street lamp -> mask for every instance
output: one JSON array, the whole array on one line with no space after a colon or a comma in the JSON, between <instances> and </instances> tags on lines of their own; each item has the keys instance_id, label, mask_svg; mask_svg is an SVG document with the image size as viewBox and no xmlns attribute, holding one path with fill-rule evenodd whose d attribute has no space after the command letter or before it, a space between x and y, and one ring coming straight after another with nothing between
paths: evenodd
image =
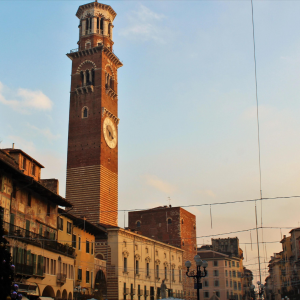
<instances>
[{"instance_id":1,"label":"street lamp","mask_svg":"<svg viewBox=\"0 0 300 300\"><path fill-rule=\"evenodd\" d=\"M259 298L262 299L262 296L264 292L264 285L260 283L262 282L258 281L257 280L258 290Z\"/></svg>"},{"instance_id":2,"label":"street lamp","mask_svg":"<svg viewBox=\"0 0 300 300\"><path fill-rule=\"evenodd\" d=\"M199 255L195 255L194 259L196 263L197 269L196 273L194 270L190 272L189 269L191 266L192 265L190 261L186 261L185 264L185 265L187 269L186 276L194 278L195 283L194 284L194 288L197 289L197 300L200 300L200 295L199 290L203 288L202 287L201 278L207 276L207 272L206 269L208 265L209 264L205 261L204 260L202 261ZM204 271L201 271L201 266L203 267Z\"/></svg>"}]
</instances>

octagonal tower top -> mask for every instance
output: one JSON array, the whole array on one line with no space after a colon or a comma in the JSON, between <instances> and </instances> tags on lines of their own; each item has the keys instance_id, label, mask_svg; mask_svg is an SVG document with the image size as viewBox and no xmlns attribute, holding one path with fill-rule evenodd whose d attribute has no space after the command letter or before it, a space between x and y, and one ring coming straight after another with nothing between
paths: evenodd
<instances>
[{"instance_id":1,"label":"octagonal tower top","mask_svg":"<svg viewBox=\"0 0 300 300\"><path fill-rule=\"evenodd\" d=\"M113 21L117 15L111 6L99 3L96 1L83 5L79 6L76 15L80 19L79 30L79 40L78 44L80 50L92 48L103 44L107 47L112 50L113 42Z\"/></svg>"}]
</instances>

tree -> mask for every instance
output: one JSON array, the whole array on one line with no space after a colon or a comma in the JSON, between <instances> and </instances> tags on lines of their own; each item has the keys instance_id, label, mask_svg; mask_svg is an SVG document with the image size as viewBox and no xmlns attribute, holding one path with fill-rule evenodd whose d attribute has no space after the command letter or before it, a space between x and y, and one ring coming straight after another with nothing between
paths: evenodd
<instances>
[{"instance_id":1,"label":"tree","mask_svg":"<svg viewBox=\"0 0 300 300\"><path fill-rule=\"evenodd\" d=\"M7 299L7 297L11 295L12 288L12 284L14 281L14 268L12 265L12 260L11 255L7 248L8 242L4 237L4 231L2 218L2 214L0 212L0 291L1 299Z\"/></svg>"}]
</instances>

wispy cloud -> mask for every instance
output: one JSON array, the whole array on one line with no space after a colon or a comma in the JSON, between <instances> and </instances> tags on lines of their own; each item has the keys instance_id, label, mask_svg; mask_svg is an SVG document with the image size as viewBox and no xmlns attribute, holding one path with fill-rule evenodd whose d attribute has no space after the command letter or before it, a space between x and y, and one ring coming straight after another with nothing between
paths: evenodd
<instances>
[{"instance_id":1,"label":"wispy cloud","mask_svg":"<svg viewBox=\"0 0 300 300\"><path fill-rule=\"evenodd\" d=\"M45 137L50 141L56 140L56 139L60 138L60 136L58 133L57 135L53 134L49 128L46 128L42 129L28 123L27 126L35 131Z\"/></svg>"},{"instance_id":2,"label":"wispy cloud","mask_svg":"<svg viewBox=\"0 0 300 300\"><path fill-rule=\"evenodd\" d=\"M148 176L145 176L146 182L146 184L150 186L155 188L157 190L166 194L172 194L175 190L176 192L176 187L171 184L160 179L155 176L150 175L146 175Z\"/></svg>"},{"instance_id":3,"label":"wispy cloud","mask_svg":"<svg viewBox=\"0 0 300 300\"><path fill-rule=\"evenodd\" d=\"M206 189L204 190L199 190L198 189L197 194L203 195L201 196L206 196L207 198L207 196L211 198L215 198L216 196L216 195L212 190Z\"/></svg>"},{"instance_id":4,"label":"wispy cloud","mask_svg":"<svg viewBox=\"0 0 300 300\"><path fill-rule=\"evenodd\" d=\"M33 110L46 111L51 110L53 105L52 101L41 91L34 91L27 89L20 88L15 91L11 91L0 82L0 103L10 107L16 111L23 113L28 114Z\"/></svg>"},{"instance_id":5,"label":"wispy cloud","mask_svg":"<svg viewBox=\"0 0 300 300\"><path fill-rule=\"evenodd\" d=\"M128 26L120 30L120 34L128 38L140 40L145 41L150 41L150 40L162 43L165 43L165 39L167 35L166 33L167 29L161 26L161 21L166 17L162 14L159 14L154 12L147 7L141 4L138 10L134 11L127 16L128 22Z\"/></svg>"}]
</instances>

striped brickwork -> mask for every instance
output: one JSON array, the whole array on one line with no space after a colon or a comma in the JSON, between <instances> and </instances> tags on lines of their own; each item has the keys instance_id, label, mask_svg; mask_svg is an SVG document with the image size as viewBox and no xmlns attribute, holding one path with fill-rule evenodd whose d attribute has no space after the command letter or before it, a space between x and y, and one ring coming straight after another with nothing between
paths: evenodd
<instances>
[{"instance_id":1,"label":"striped brickwork","mask_svg":"<svg viewBox=\"0 0 300 300\"><path fill-rule=\"evenodd\" d=\"M113 300L118 300L118 279L117 275L116 266L111 264L111 247L107 245L107 240L96 240L95 253L95 255L100 254L102 254L104 259L106 260L106 271L107 291L107 298Z\"/></svg>"},{"instance_id":2,"label":"striped brickwork","mask_svg":"<svg viewBox=\"0 0 300 300\"><path fill-rule=\"evenodd\" d=\"M67 179L66 198L74 205L73 214L79 217L84 215L91 223L96 224L102 223L117 226L118 193L118 176L103 166L92 166L73 168L67 170Z\"/></svg>"}]
</instances>

